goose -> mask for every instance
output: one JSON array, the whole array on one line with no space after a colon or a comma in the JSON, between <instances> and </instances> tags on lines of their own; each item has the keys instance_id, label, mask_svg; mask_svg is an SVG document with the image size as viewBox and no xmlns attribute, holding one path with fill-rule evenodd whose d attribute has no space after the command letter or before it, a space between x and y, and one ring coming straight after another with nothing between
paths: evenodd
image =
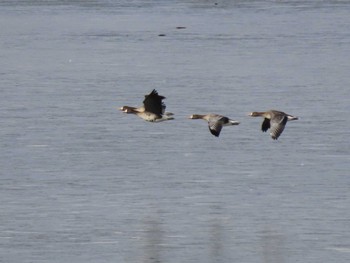
<instances>
[{"instance_id":1,"label":"goose","mask_svg":"<svg viewBox=\"0 0 350 263\"><path fill-rule=\"evenodd\" d=\"M194 114L190 116L189 119L202 119L208 122L209 131L214 135L214 136L219 137L221 131L223 126L224 126L238 125L240 123L237 121L232 120L227 117L217 114L208 114L204 115L198 114Z\"/></svg>"},{"instance_id":2,"label":"goose","mask_svg":"<svg viewBox=\"0 0 350 263\"><path fill-rule=\"evenodd\" d=\"M262 131L265 132L270 128L270 134L272 138L272 139L277 140L283 131L286 125L287 121L296 120L299 118L288 114L281 111L273 110L268 110L270 111L262 112L251 112L248 116L257 117L259 116L264 118L264 120L262 124Z\"/></svg>"},{"instance_id":3,"label":"goose","mask_svg":"<svg viewBox=\"0 0 350 263\"><path fill-rule=\"evenodd\" d=\"M166 98L164 96L160 96L156 90L154 88L149 95L145 95L145 98L143 102L143 106L136 108L137 107L125 106L121 107L120 110L126 113L133 114L135 114L141 118L146 121L153 122L159 122L167 120L171 120L175 118L172 117L173 113L168 112L164 112L166 107L162 100Z\"/></svg>"}]
</instances>

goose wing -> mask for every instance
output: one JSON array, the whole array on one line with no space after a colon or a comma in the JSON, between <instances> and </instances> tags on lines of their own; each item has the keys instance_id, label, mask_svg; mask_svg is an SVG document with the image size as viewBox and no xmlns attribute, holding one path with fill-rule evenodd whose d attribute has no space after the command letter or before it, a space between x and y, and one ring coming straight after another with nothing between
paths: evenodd
<instances>
[{"instance_id":1,"label":"goose wing","mask_svg":"<svg viewBox=\"0 0 350 263\"><path fill-rule=\"evenodd\" d=\"M216 115L209 118L208 123L209 129L210 131L214 136L219 137L221 131L223 126L223 124L228 123L228 118L223 116L217 115Z\"/></svg>"},{"instance_id":2,"label":"goose wing","mask_svg":"<svg viewBox=\"0 0 350 263\"><path fill-rule=\"evenodd\" d=\"M264 118L264 120L262 124L262 127L261 128L263 132L265 132L269 129L271 125L270 124L270 119Z\"/></svg>"},{"instance_id":3,"label":"goose wing","mask_svg":"<svg viewBox=\"0 0 350 263\"><path fill-rule=\"evenodd\" d=\"M143 102L145 110L146 111L153 113L159 116L161 116L163 113L165 109L165 104L161 101L166 98L163 96L158 95L158 92L154 89L149 95L145 95L145 98Z\"/></svg>"},{"instance_id":4,"label":"goose wing","mask_svg":"<svg viewBox=\"0 0 350 263\"><path fill-rule=\"evenodd\" d=\"M277 140L283 131L288 120L288 118L286 115L280 114L279 115L275 115L270 121L271 128L270 130L270 134L272 138L272 139Z\"/></svg>"}]
</instances>

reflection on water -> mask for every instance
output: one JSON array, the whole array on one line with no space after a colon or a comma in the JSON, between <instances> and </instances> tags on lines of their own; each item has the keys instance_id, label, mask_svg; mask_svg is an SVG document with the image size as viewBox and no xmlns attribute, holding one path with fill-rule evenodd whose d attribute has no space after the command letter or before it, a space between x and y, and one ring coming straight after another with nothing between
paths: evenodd
<instances>
[{"instance_id":1,"label":"reflection on water","mask_svg":"<svg viewBox=\"0 0 350 263\"><path fill-rule=\"evenodd\" d=\"M161 223L159 222L159 218L152 220L148 220L144 222L145 226L144 248L143 249L145 254L144 256L144 260L142 260L142 262L149 263L157 263L166 262L166 260L162 260L161 256L160 254L163 249L162 247L167 245L163 243L164 241L163 235L161 227Z\"/></svg>"},{"instance_id":2,"label":"reflection on water","mask_svg":"<svg viewBox=\"0 0 350 263\"><path fill-rule=\"evenodd\" d=\"M220 217L219 216L216 220L211 223L209 233L209 243L210 247L208 247L209 252L209 256L210 262L226 262L225 257L225 250L224 245L225 247L224 232L224 228L221 221Z\"/></svg>"},{"instance_id":3,"label":"reflection on water","mask_svg":"<svg viewBox=\"0 0 350 263\"><path fill-rule=\"evenodd\" d=\"M288 256L288 252L284 250L284 246L286 245L285 236L281 233L277 232L276 230L270 229L266 228L268 229L263 230L261 234L261 245L263 258L263 262L276 263L281 263L285 262L284 258Z\"/></svg>"}]
</instances>

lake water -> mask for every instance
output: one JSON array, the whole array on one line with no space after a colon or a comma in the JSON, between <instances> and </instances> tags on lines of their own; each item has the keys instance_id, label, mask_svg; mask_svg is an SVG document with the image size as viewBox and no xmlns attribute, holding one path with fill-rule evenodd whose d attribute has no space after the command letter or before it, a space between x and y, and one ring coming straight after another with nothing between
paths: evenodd
<instances>
[{"instance_id":1,"label":"lake water","mask_svg":"<svg viewBox=\"0 0 350 263\"><path fill-rule=\"evenodd\" d=\"M350 259L350 31L350 1L246 1L210 0L108 1L13 1L0 1L0 109L0 200L0 262L165 262L238 262L242 263L321 262L347 263ZM148 123L136 117L117 111L122 105L140 106L145 95L155 88L166 97L167 110L175 113L175 120L161 123ZM298 121L289 122L279 140L275 141L260 130L262 119L246 116L250 111L263 111L269 109L278 109L299 117ZM240 126L225 127L219 138L210 135L206 122L186 119L191 113L220 113L241 122Z\"/></svg>"}]
</instances>

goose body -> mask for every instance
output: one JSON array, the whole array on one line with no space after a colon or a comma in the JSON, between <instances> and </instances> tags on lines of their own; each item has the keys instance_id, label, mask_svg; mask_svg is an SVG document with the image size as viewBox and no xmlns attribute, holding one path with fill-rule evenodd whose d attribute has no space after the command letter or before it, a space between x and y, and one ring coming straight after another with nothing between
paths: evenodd
<instances>
[{"instance_id":1,"label":"goose body","mask_svg":"<svg viewBox=\"0 0 350 263\"><path fill-rule=\"evenodd\" d=\"M172 117L173 114L169 112L165 112L166 107L163 101L165 98L164 96L160 96L156 90L154 88L150 94L146 95L145 94L145 98L143 102L143 106L136 108L137 107L125 106L121 107L120 110L126 113L130 114L134 114L146 121L153 122L159 122L167 120L171 120L175 118Z\"/></svg>"},{"instance_id":2,"label":"goose body","mask_svg":"<svg viewBox=\"0 0 350 263\"><path fill-rule=\"evenodd\" d=\"M202 119L208 122L209 131L214 135L214 136L219 137L221 131L224 126L238 125L240 123L238 122L228 118L228 117L217 114L208 114L204 115L198 114L194 114L190 116L189 119Z\"/></svg>"},{"instance_id":3,"label":"goose body","mask_svg":"<svg viewBox=\"0 0 350 263\"><path fill-rule=\"evenodd\" d=\"M299 118L283 112L275 110L269 110L271 111L261 112L253 112L249 114L250 116L255 117L259 117L259 116L264 118L264 120L261 128L263 132L266 132L269 128L270 130L270 134L272 138L272 139L277 140L278 138L282 133L286 125L287 121L296 120Z\"/></svg>"}]
</instances>

